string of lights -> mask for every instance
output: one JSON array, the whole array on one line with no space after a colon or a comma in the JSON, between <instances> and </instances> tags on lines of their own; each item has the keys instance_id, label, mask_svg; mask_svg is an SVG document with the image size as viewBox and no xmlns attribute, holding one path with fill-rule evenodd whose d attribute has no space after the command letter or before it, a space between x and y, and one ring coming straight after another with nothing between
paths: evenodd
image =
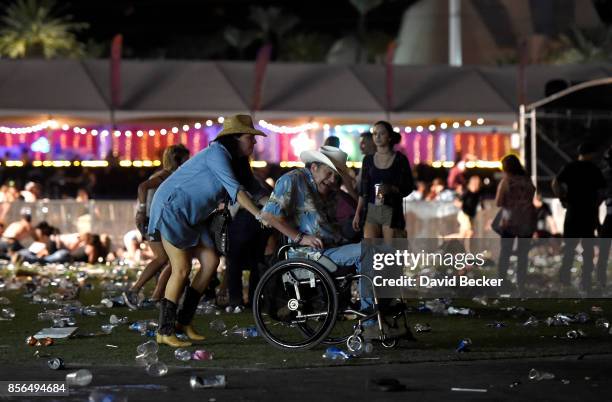
<instances>
[{"instance_id":1,"label":"string of lights","mask_svg":"<svg viewBox=\"0 0 612 402\"><path fill-rule=\"evenodd\" d=\"M164 136L170 133L188 132L193 129L198 130L205 126L210 128L214 125L223 123L224 117L220 116L215 121L208 119L204 123L196 122L192 124L180 124L165 128L141 130L113 130L72 126L65 124L60 125L56 120L50 119L31 126L16 127L0 126L0 133L9 134L30 134L50 129L55 130L72 131L77 134L106 137L112 135L116 137L130 137L134 135L139 137L160 135ZM357 132L361 133L366 130L358 125L337 125L333 126L327 123L310 122L292 126L283 125L279 126L264 120L259 120L258 125L268 131L279 134L298 134L313 130L317 130L322 127L325 132L329 132L333 127L335 131ZM443 122L438 125L433 123L428 125L406 126L403 131L408 134L414 132L421 133L427 129L432 132L438 129L446 130L450 127L457 129L464 127L471 127L473 124L471 120L466 120L462 122L456 121L451 123ZM481 127L485 122L483 118L477 118L475 123ZM393 129L397 132L401 132L400 126Z\"/></svg>"}]
</instances>

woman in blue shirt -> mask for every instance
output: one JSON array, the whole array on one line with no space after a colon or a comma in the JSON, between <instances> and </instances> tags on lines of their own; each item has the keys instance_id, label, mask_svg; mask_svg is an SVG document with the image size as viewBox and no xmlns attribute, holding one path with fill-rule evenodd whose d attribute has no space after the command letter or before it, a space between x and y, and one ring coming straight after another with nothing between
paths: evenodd
<instances>
[{"instance_id":1,"label":"woman in blue shirt","mask_svg":"<svg viewBox=\"0 0 612 402\"><path fill-rule=\"evenodd\" d=\"M233 204L237 202L261 221L260 211L246 191L255 181L249 163L256 142L255 135L266 135L255 128L249 115L237 115L224 120L224 127L210 146L186 162L161 184L155 193L152 203L148 230L149 234L159 233L172 267L172 272L161 303L157 342L176 347L190 346L190 342L183 342L176 337L175 330L181 330L192 340L204 340L191 325L199 301L219 263L219 258L209 231L207 218L227 196ZM177 304L191 270L191 262L194 257L199 259L201 267L186 291L182 307L177 314Z\"/></svg>"}]
</instances>

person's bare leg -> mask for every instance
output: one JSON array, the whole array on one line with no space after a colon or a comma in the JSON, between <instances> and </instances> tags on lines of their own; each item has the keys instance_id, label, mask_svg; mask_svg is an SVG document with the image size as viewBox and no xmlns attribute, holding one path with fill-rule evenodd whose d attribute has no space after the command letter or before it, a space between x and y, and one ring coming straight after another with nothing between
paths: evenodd
<instances>
[{"instance_id":1,"label":"person's bare leg","mask_svg":"<svg viewBox=\"0 0 612 402\"><path fill-rule=\"evenodd\" d=\"M197 250L196 257L200 261L201 269L196 274L191 282L191 286L200 293L204 292L208 286L219 265L220 259L213 248L206 247L202 247Z\"/></svg>"},{"instance_id":2,"label":"person's bare leg","mask_svg":"<svg viewBox=\"0 0 612 402\"><path fill-rule=\"evenodd\" d=\"M161 242L150 242L149 245L154 254L154 258L147 265L141 274L136 282L132 285L131 290L137 292L152 278L166 265L168 261L168 257L165 251Z\"/></svg>"},{"instance_id":3,"label":"person's bare leg","mask_svg":"<svg viewBox=\"0 0 612 402\"><path fill-rule=\"evenodd\" d=\"M161 300L160 307L160 315L157 342L165 344L174 347L186 347L192 344L189 342L183 342L176 337L175 330L177 319L177 304L180 297L183 292L185 279L188 277L191 270L191 258L192 250L183 250L176 247L166 240L162 238L162 243L165 251L169 258L172 268L170 277L165 290L165 297Z\"/></svg>"},{"instance_id":4,"label":"person's bare leg","mask_svg":"<svg viewBox=\"0 0 612 402\"><path fill-rule=\"evenodd\" d=\"M202 246L196 250L195 254L199 261L201 267L191 281L191 285L187 288L181 309L178 314L177 322L179 329L183 330L188 337L193 340L204 340L205 338L194 330L192 324L193 318L201 297L208 286L212 277L216 271L219 262L219 258L214 249Z\"/></svg>"},{"instance_id":5,"label":"person's bare leg","mask_svg":"<svg viewBox=\"0 0 612 402\"><path fill-rule=\"evenodd\" d=\"M395 235L395 229L390 227L391 226L383 226L382 228L383 238L385 243L390 244L391 244L392 241Z\"/></svg>"},{"instance_id":6,"label":"person's bare leg","mask_svg":"<svg viewBox=\"0 0 612 402\"><path fill-rule=\"evenodd\" d=\"M160 300L165 291L166 286L171 274L171 264L166 264L159 276L157 281L156 286L152 294L151 299L156 301Z\"/></svg>"},{"instance_id":7,"label":"person's bare leg","mask_svg":"<svg viewBox=\"0 0 612 402\"><path fill-rule=\"evenodd\" d=\"M376 238L380 238L382 234L381 231L381 226L379 225L366 222L364 225L364 238L369 239Z\"/></svg>"}]
</instances>

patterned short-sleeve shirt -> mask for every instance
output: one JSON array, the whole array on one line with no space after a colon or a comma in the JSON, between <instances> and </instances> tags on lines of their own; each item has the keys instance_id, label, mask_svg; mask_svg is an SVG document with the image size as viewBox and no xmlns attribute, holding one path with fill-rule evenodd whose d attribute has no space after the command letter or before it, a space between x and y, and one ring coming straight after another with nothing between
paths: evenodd
<instances>
[{"instance_id":1,"label":"patterned short-sleeve shirt","mask_svg":"<svg viewBox=\"0 0 612 402\"><path fill-rule=\"evenodd\" d=\"M339 228L335 220L336 204L334 196L327 200L323 199L317 190L316 184L310 170L303 168L298 168L281 176L276 183L274 190L265 206L263 211L282 218L302 232L308 235L316 236L322 239L325 248L339 246L343 241Z\"/></svg>"}]
</instances>

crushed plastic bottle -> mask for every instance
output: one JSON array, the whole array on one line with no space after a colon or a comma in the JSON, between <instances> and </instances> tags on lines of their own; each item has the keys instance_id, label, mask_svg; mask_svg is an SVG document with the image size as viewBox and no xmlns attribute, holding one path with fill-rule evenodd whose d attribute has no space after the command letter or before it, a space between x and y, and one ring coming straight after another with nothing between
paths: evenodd
<instances>
[{"instance_id":1,"label":"crushed plastic bottle","mask_svg":"<svg viewBox=\"0 0 612 402\"><path fill-rule=\"evenodd\" d=\"M157 353L159 349L159 345L155 341L151 340L148 341L143 343L137 346L136 350L138 354L155 354Z\"/></svg>"},{"instance_id":2,"label":"crushed plastic bottle","mask_svg":"<svg viewBox=\"0 0 612 402\"><path fill-rule=\"evenodd\" d=\"M546 324L549 326L568 326L573 320L569 316L562 314L556 314L556 315L552 317L548 317L546 320Z\"/></svg>"},{"instance_id":3,"label":"crushed plastic bottle","mask_svg":"<svg viewBox=\"0 0 612 402\"><path fill-rule=\"evenodd\" d=\"M534 316L530 316L523 324L523 326L530 327L535 327L539 325L539 320Z\"/></svg>"},{"instance_id":4,"label":"crushed plastic bottle","mask_svg":"<svg viewBox=\"0 0 612 402\"><path fill-rule=\"evenodd\" d=\"M145 335L147 330L147 323L144 321L138 321L131 324L130 323L129 329L133 331L139 332L141 335Z\"/></svg>"},{"instance_id":5,"label":"crushed plastic bottle","mask_svg":"<svg viewBox=\"0 0 612 402\"><path fill-rule=\"evenodd\" d=\"M85 316L97 316L98 314L98 312L96 308L89 306L90 307L85 307L81 309L81 314Z\"/></svg>"},{"instance_id":6,"label":"crushed plastic bottle","mask_svg":"<svg viewBox=\"0 0 612 402\"><path fill-rule=\"evenodd\" d=\"M127 323L129 319L127 318L129 317L121 317L121 318L113 314L109 318L109 323L113 325L118 325Z\"/></svg>"},{"instance_id":7,"label":"crushed plastic bottle","mask_svg":"<svg viewBox=\"0 0 612 402\"><path fill-rule=\"evenodd\" d=\"M416 323L414 326L415 332L419 333L430 332L431 332L432 329L429 323L422 324L420 323Z\"/></svg>"},{"instance_id":8,"label":"crushed plastic bottle","mask_svg":"<svg viewBox=\"0 0 612 402\"><path fill-rule=\"evenodd\" d=\"M158 358L157 354L153 353L143 353L145 354L140 354L135 357L135 361L138 366L148 367L150 365L158 362Z\"/></svg>"},{"instance_id":9,"label":"crushed plastic bottle","mask_svg":"<svg viewBox=\"0 0 612 402\"><path fill-rule=\"evenodd\" d=\"M370 342L364 342L361 346L361 347L353 351L350 356L352 357L355 356L359 357L365 355L370 354L373 352L374 348L373 344Z\"/></svg>"},{"instance_id":10,"label":"crushed plastic bottle","mask_svg":"<svg viewBox=\"0 0 612 402\"><path fill-rule=\"evenodd\" d=\"M479 304L483 306L488 306L489 302L488 303L488 298L485 294L485 296L476 296L472 298L472 301L477 304Z\"/></svg>"},{"instance_id":11,"label":"crushed plastic bottle","mask_svg":"<svg viewBox=\"0 0 612 402\"><path fill-rule=\"evenodd\" d=\"M456 347L456 352L468 352L470 351L470 347L472 344L472 342L470 338L465 338L461 340L460 341L457 348Z\"/></svg>"},{"instance_id":12,"label":"crushed plastic bottle","mask_svg":"<svg viewBox=\"0 0 612 402\"><path fill-rule=\"evenodd\" d=\"M350 358L350 357L347 353L340 349L336 347L328 347L322 357L327 360L331 360L344 361Z\"/></svg>"},{"instance_id":13,"label":"crushed plastic bottle","mask_svg":"<svg viewBox=\"0 0 612 402\"><path fill-rule=\"evenodd\" d=\"M115 325L109 324L104 324L102 325L101 326L101 331L106 334L111 334L113 329L115 328Z\"/></svg>"},{"instance_id":14,"label":"crushed plastic bottle","mask_svg":"<svg viewBox=\"0 0 612 402\"><path fill-rule=\"evenodd\" d=\"M212 352L205 350L201 349L203 350L197 350L192 354L191 358L194 360L202 360L200 361L212 360L214 359L214 355Z\"/></svg>"},{"instance_id":15,"label":"crushed plastic bottle","mask_svg":"<svg viewBox=\"0 0 612 402\"><path fill-rule=\"evenodd\" d=\"M2 296L1 298L0 296L0 305L6 305L11 304L11 301L6 297Z\"/></svg>"},{"instance_id":16,"label":"crushed plastic bottle","mask_svg":"<svg viewBox=\"0 0 612 402\"><path fill-rule=\"evenodd\" d=\"M596 320L595 324L597 328L608 329L610 328L610 321L604 318L600 318Z\"/></svg>"},{"instance_id":17,"label":"crushed plastic bottle","mask_svg":"<svg viewBox=\"0 0 612 402\"><path fill-rule=\"evenodd\" d=\"M200 304L199 304L196 310L198 314L203 314L207 315L211 314L220 315L220 310L213 304L209 302L204 302Z\"/></svg>"},{"instance_id":18,"label":"crushed plastic bottle","mask_svg":"<svg viewBox=\"0 0 612 402\"><path fill-rule=\"evenodd\" d=\"M151 364L147 366L146 371L150 376L157 377L161 377L166 375L168 371L168 369L167 365L162 362L156 361L157 362Z\"/></svg>"},{"instance_id":19,"label":"crushed plastic bottle","mask_svg":"<svg viewBox=\"0 0 612 402\"><path fill-rule=\"evenodd\" d=\"M62 328L66 326L66 325L65 321L61 318L56 318L52 320L52 327L55 328Z\"/></svg>"},{"instance_id":20,"label":"crushed plastic bottle","mask_svg":"<svg viewBox=\"0 0 612 402\"><path fill-rule=\"evenodd\" d=\"M489 323L488 322L487 327L496 328L496 329L505 328L506 326L507 325L503 322L495 321L491 323Z\"/></svg>"},{"instance_id":21,"label":"crushed plastic bottle","mask_svg":"<svg viewBox=\"0 0 612 402\"><path fill-rule=\"evenodd\" d=\"M192 375L190 379L190 386L192 390L204 388L226 388L227 384L225 375L217 375L203 378L195 375Z\"/></svg>"},{"instance_id":22,"label":"crushed plastic bottle","mask_svg":"<svg viewBox=\"0 0 612 402\"><path fill-rule=\"evenodd\" d=\"M15 319L16 314L14 309L10 307L5 307L0 310L0 317L3 319L8 320L12 320L14 317Z\"/></svg>"},{"instance_id":23,"label":"crushed plastic bottle","mask_svg":"<svg viewBox=\"0 0 612 402\"><path fill-rule=\"evenodd\" d=\"M215 319L209 323L210 328L218 332L222 332L226 330L226 325L223 320L219 319Z\"/></svg>"},{"instance_id":24,"label":"crushed plastic bottle","mask_svg":"<svg viewBox=\"0 0 612 402\"><path fill-rule=\"evenodd\" d=\"M574 320L582 324L587 323L590 319L589 315L587 313L581 312L579 313L578 313L574 316Z\"/></svg>"},{"instance_id":25,"label":"crushed plastic bottle","mask_svg":"<svg viewBox=\"0 0 612 402\"><path fill-rule=\"evenodd\" d=\"M531 369L528 375L530 380L534 381L538 381L554 379L555 375L551 373L547 372L541 372L535 369Z\"/></svg>"},{"instance_id":26,"label":"crushed plastic bottle","mask_svg":"<svg viewBox=\"0 0 612 402\"><path fill-rule=\"evenodd\" d=\"M584 331L580 330L571 330L566 333L566 337L570 339L586 338L586 334Z\"/></svg>"},{"instance_id":27,"label":"crushed plastic bottle","mask_svg":"<svg viewBox=\"0 0 612 402\"><path fill-rule=\"evenodd\" d=\"M468 308L458 308L451 306L447 308L447 313L450 315L465 315L465 316L474 314L474 311Z\"/></svg>"},{"instance_id":28,"label":"crushed plastic bottle","mask_svg":"<svg viewBox=\"0 0 612 402\"><path fill-rule=\"evenodd\" d=\"M177 348L174 353L175 358L178 360L183 361L187 361L191 360L192 356L192 353L188 350L180 348Z\"/></svg>"},{"instance_id":29,"label":"crushed plastic bottle","mask_svg":"<svg viewBox=\"0 0 612 402\"><path fill-rule=\"evenodd\" d=\"M257 337L258 333L256 327L253 326L249 327L238 327L236 326L232 328L231 332L232 334L240 336L246 339L246 338Z\"/></svg>"},{"instance_id":30,"label":"crushed plastic bottle","mask_svg":"<svg viewBox=\"0 0 612 402\"><path fill-rule=\"evenodd\" d=\"M77 371L66 375L66 383L70 386L84 387L90 384L92 380L93 376L89 370L85 369L81 369Z\"/></svg>"},{"instance_id":31,"label":"crushed plastic bottle","mask_svg":"<svg viewBox=\"0 0 612 402\"><path fill-rule=\"evenodd\" d=\"M112 308L113 306L113 301L107 298L105 298L100 301L100 304L107 308Z\"/></svg>"},{"instance_id":32,"label":"crushed plastic bottle","mask_svg":"<svg viewBox=\"0 0 612 402\"><path fill-rule=\"evenodd\" d=\"M445 312L446 306L444 302L439 299L438 299L426 301L424 305L424 307L430 311L434 314L442 314Z\"/></svg>"}]
</instances>

